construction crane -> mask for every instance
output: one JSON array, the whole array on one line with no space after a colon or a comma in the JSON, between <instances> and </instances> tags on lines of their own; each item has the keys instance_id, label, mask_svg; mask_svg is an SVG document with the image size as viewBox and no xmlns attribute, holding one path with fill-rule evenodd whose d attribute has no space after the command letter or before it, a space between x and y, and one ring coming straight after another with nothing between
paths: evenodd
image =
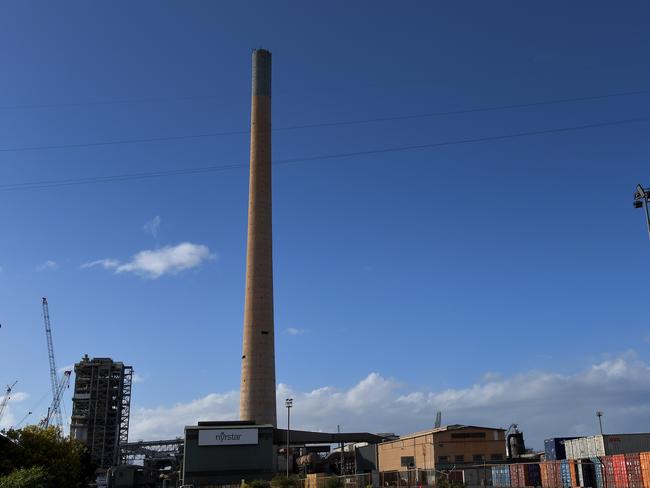
<instances>
[{"instance_id":1,"label":"construction crane","mask_svg":"<svg viewBox=\"0 0 650 488\"><path fill-rule=\"evenodd\" d=\"M42 427L48 427L52 418L58 410L60 416L60 405L64 390L68 387L71 374L71 371L65 371L62 378L57 386L57 390L51 404L48 408L48 412L46 417L42 419L39 425ZM62 422L57 426L62 427Z\"/></svg>"},{"instance_id":2,"label":"construction crane","mask_svg":"<svg viewBox=\"0 0 650 488\"><path fill-rule=\"evenodd\" d=\"M1 403L0 404L0 420L1 420L7 406L8 402L10 398L11 392L17 381L16 381L11 385L7 385L7 387L5 395Z\"/></svg>"},{"instance_id":3,"label":"construction crane","mask_svg":"<svg viewBox=\"0 0 650 488\"><path fill-rule=\"evenodd\" d=\"M53 399L52 406L55 410L51 413L57 426L62 427L63 423L62 415L60 409L60 402L55 401L57 396L58 390L57 371L54 353L51 326L48 303L46 297L42 297L42 303L43 315L45 328L48 352L50 373L50 379Z\"/></svg>"}]
</instances>

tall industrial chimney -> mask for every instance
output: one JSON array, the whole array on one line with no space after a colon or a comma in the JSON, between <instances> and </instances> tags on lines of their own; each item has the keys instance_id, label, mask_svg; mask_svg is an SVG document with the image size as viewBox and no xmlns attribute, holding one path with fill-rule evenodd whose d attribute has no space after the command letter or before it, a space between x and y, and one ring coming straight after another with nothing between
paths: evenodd
<instances>
[{"instance_id":1,"label":"tall industrial chimney","mask_svg":"<svg viewBox=\"0 0 650 488\"><path fill-rule=\"evenodd\" d=\"M276 427L273 283L272 250L272 203L271 180L271 52L259 49L252 52L252 91L249 194L245 306L244 313L242 369L240 396L240 420L254 420L258 424L271 424Z\"/></svg>"}]
</instances>

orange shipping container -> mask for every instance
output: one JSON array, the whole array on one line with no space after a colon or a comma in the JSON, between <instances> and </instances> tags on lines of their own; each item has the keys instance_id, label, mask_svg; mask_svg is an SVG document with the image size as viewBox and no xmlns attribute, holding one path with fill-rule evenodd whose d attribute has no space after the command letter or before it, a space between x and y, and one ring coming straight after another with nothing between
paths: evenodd
<instances>
[{"instance_id":1,"label":"orange shipping container","mask_svg":"<svg viewBox=\"0 0 650 488\"><path fill-rule=\"evenodd\" d=\"M628 488L628 480L626 464L625 455L623 454L619 454L611 456L612 458L614 474L614 488Z\"/></svg>"},{"instance_id":2,"label":"orange shipping container","mask_svg":"<svg viewBox=\"0 0 650 488\"><path fill-rule=\"evenodd\" d=\"M650 452L644 452L640 454L640 461L644 488L650 488Z\"/></svg>"},{"instance_id":3,"label":"orange shipping container","mask_svg":"<svg viewBox=\"0 0 650 488\"><path fill-rule=\"evenodd\" d=\"M545 488L550 486L549 482L548 473L548 462L541 462L540 465L541 482L541 486Z\"/></svg>"},{"instance_id":4,"label":"orange shipping container","mask_svg":"<svg viewBox=\"0 0 650 488\"><path fill-rule=\"evenodd\" d=\"M572 487L576 487L580 485L579 484L577 478L577 470L576 461L570 461L569 463L569 467L571 479Z\"/></svg>"}]
</instances>

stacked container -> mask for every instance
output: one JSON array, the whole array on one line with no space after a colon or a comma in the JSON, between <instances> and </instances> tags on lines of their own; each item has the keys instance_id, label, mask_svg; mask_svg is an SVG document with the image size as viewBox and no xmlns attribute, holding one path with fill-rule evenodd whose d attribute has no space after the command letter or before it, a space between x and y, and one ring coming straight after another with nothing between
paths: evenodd
<instances>
[{"instance_id":1,"label":"stacked container","mask_svg":"<svg viewBox=\"0 0 650 488\"><path fill-rule=\"evenodd\" d=\"M562 460L560 465L561 479L561 485L557 485L567 488L578 486L575 465L575 461L571 460Z\"/></svg>"},{"instance_id":2,"label":"stacked container","mask_svg":"<svg viewBox=\"0 0 650 488\"><path fill-rule=\"evenodd\" d=\"M629 488L644 488L643 483L643 479L641 469L640 458L640 454L625 454L625 459L628 482Z\"/></svg>"},{"instance_id":3,"label":"stacked container","mask_svg":"<svg viewBox=\"0 0 650 488\"><path fill-rule=\"evenodd\" d=\"M492 480L493 486L498 487L511 487L510 470L509 465L504 465L502 466L492 466Z\"/></svg>"},{"instance_id":4,"label":"stacked container","mask_svg":"<svg viewBox=\"0 0 650 488\"><path fill-rule=\"evenodd\" d=\"M593 457L589 459L592 461L593 465L595 481L595 488L605 488L603 469L604 467L599 457Z\"/></svg>"},{"instance_id":5,"label":"stacked container","mask_svg":"<svg viewBox=\"0 0 650 488\"><path fill-rule=\"evenodd\" d=\"M640 454L640 461L642 476L645 486L645 488L650 488L650 452L644 452Z\"/></svg>"},{"instance_id":6,"label":"stacked container","mask_svg":"<svg viewBox=\"0 0 650 488\"><path fill-rule=\"evenodd\" d=\"M510 486L517 488L523 488L524 486L523 481L520 477L520 465L516 464L509 464L510 476Z\"/></svg>"},{"instance_id":7,"label":"stacked container","mask_svg":"<svg viewBox=\"0 0 650 488\"><path fill-rule=\"evenodd\" d=\"M545 439L544 443L545 453L545 460L550 461L566 459L566 450L565 445L568 440L574 439L574 437L557 437L555 438Z\"/></svg>"},{"instance_id":8,"label":"stacked container","mask_svg":"<svg viewBox=\"0 0 650 488\"><path fill-rule=\"evenodd\" d=\"M614 488L628 488L628 480L625 455L623 454L619 454L611 456L613 467L613 472ZM608 477L608 487L610 480Z\"/></svg>"}]
</instances>

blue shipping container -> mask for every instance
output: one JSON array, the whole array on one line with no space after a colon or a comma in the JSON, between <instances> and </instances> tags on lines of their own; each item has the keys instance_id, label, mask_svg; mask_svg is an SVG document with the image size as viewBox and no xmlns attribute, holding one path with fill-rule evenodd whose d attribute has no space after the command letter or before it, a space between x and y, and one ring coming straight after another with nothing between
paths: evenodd
<instances>
[{"instance_id":1,"label":"blue shipping container","mask_svg":"<svg viewBox=\"0 0 650 488\"><path fill-rule=\"evenodd\" d=\"M572 486L571 471L570 473L571 466L569 460L561 460L561 476L563 487L567 488L571 488Z\"/></svg>"},{"instance_id":2,"label":"blue shipping container","mask_svg":"<svg viewBox=\"0 0 650 488\"><path fill-rule=\"evenodd\" d=\"M593 464L595 478L595 482L596 488L605 488L604 480L603 475L603 468L600 460L598 457L589 458Z\"/></svg>"},{"instance_id":3,"label":"blue shipping container","mask_svg":"<svg viewBox=\"0 0 650 488\"><path fill-rule=\"evenodd\" d=\"M509 465L504 465L502 466L492 466L492 482L493 486L498 487L511 487L510 470Z\"/></svg>"},{"instance_id":4,"label":"blue shipping container","mask_svg":"<svg viewBox=\"0 0 650 488\"><path fill-rule=\"evenodd\" d=\"M545 454L545 458L547 461L552 460L561 460L566 459L566 451L564 443L567 440L575 439L577 437L557 437L544 440Z\"/></svg>"}]
</instances>

